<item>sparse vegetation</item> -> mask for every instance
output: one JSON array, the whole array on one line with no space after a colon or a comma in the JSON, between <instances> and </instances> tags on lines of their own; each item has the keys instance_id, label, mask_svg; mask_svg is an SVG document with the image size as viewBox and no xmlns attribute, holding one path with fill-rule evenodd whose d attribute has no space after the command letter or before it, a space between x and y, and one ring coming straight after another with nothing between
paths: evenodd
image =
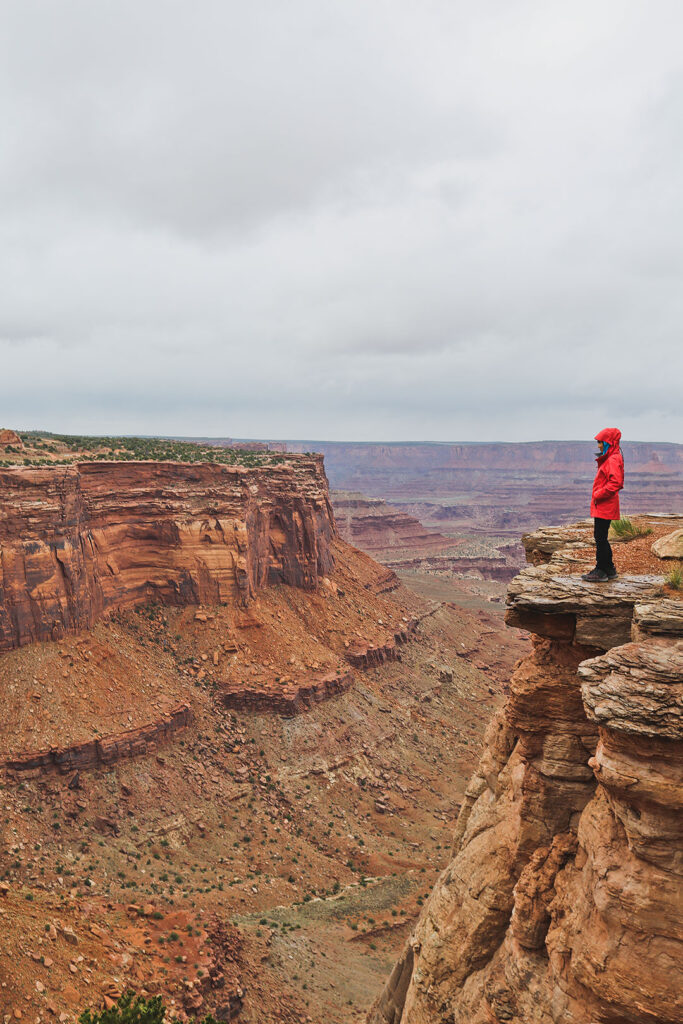
<instances>
[{"instance_id":1,"label":"sparse vegetation","mask_svg":"<svg viewBox=\"0 0 683 1024\"><path fill-rule=\"evenodd\" d=\"M0 452L0 464L18 464L29 467L67 465L76 462L123 461L152 461L213 464L248 467L277 465L285 462L285 457L281 453L244 447L157 438L66 435L29 431L20 434L24 449L8 446Z\"/></svg>"},{"instance_id":2,"label":"sparse vegetation","mask_svg":"<svg viewBox=\"0 0 683 1024\"><path fill-rule=\"evenodd\" d=\"M79 1017L79 1024L170 1024L176 1019L171 1017L167 1018L167 1011L160 996L155 996L148 999L142 996L136 996L134 992L130 991L121 996L112 1008L94 1012L90 1009L85 1010ZM216 1024L215 1020L210 1014L203 1018L202 1024Z\"/></svg>"},{"instance_id":3,"label":"sparse vegetation","mask_svg":"<svg viewBox=\"0 0 683 1024\"><path fill-rule=\"evenodd\" d=\"M634 540L640 537L646 536L652 533L652 529L648 527L635 522L627 517L622 517L621 519L613 521L610 528L610 531L614 537L626 542Z\"/></svg>"},{"instance_id":4,"label":"sparse vegetation","mask_svg":"<svg viewBox=\"0 0 683 1024\"><path fill-rule=\"evenodd\" d=\"M666 585L675 590L679 590L683 589L683 566L680 564L671 569L666 578Z\"/></svg>"}]
</instances>

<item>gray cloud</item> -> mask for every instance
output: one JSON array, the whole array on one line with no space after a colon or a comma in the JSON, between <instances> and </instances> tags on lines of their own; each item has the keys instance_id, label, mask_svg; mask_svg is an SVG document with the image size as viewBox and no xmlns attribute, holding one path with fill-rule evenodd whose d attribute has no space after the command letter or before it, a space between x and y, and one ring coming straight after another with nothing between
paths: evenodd
<instances>
[{"instance_id":1,"label":"gray cloud","mask_svg":"<svg viewBox=\"0 0 683 1024\"><path fill-rule=\"evenodd\" d=\"M6 129L0 171L0 422L61 430L366 439L516 439L593 436L596 425L617 421L628 437L683 440L680 382L683 377L681 199L681 7L675 0L550 4L537 0L487 0L474 6L449 0L259 3L155 1L111 4L10 0L3 7L0 116Z\"/></svg>"}]
</instances>

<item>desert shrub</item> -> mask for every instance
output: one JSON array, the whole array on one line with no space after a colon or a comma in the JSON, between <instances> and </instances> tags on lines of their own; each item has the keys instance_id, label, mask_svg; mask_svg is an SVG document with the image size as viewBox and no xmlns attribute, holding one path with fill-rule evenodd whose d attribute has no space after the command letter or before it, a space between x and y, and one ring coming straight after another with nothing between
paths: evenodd
<instances>
[{"instance_id":1,"label":"desert shrub","mask_svg":"<svg viewBox=\"0 0 683 1024\"><path fill-rule=\"evenodd\" d=\"M121 996L112 1008L94 1012L90 1009L85 1010L79 1017L79 1024L171 1024L176 1018L166 1017L167 1012L160 995L147 999L130 991ZM216 1024L215 1020L211 1015L207 1015L200 1024Z\"/></svg>"},{"instance_id":2,"label":"desert shrub","mask_svg":"<svg viewBox=\"0 0 683 1024\"><path fill-rule=\"evenodd\" d=\"M630 541L640 537L646 536L652 533L652 529L634 522L630 519L626 517L622 517L621 519L613 521L611 525L611 531L614 536L624 541Z\"/></svg>"},{"instance_id":3,"label":"desert shrub","mask_svg":"<svg viewBox=\"0 0 683 1024\"><path fill-rule=\"evenodd\" d=\"M683 589L683 566L680 564L670 570L666 577L666 584L674 590L679 590Z\"/></svg>"}]
</instances>

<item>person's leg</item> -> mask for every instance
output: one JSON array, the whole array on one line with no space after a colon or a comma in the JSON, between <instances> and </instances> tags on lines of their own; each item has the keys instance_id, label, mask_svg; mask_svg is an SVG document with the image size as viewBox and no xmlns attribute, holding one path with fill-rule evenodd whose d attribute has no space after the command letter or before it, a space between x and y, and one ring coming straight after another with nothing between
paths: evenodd
<instances>
[{"instance_id":1,"label":"person's leg","mask_svg":"<svg viewBox=\"0 0 683 1024\"><path fill-rule=\"evenodd\" d=\"M610 519L594 518L594 536L596 547L596 567L606 573L613 571L613 556L611 547L608 540L608 533L611 521Z\"/></svg>"}]
</instances>

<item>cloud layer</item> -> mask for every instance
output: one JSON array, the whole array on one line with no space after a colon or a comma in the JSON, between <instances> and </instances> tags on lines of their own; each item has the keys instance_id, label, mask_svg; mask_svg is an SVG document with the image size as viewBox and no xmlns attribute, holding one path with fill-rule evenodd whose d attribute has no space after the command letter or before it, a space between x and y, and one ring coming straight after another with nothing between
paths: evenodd
<instances>
[{"instance_id":1,"label":"cloud layer","mask_svg":"<svg viewBox=\"0 0 683 1024\"><path fill-rule=\"evenodd\" d=\"M74 431L395 440L475 440L591 437L604 423L617 423L632 438L682 441L683 161L683 13L677 0L587 2L408 0L291 0L116 3L11 1L4 5L0 62L0 112L5 134L0 171L0 424Z\"/></svg>"}]
</instances>

